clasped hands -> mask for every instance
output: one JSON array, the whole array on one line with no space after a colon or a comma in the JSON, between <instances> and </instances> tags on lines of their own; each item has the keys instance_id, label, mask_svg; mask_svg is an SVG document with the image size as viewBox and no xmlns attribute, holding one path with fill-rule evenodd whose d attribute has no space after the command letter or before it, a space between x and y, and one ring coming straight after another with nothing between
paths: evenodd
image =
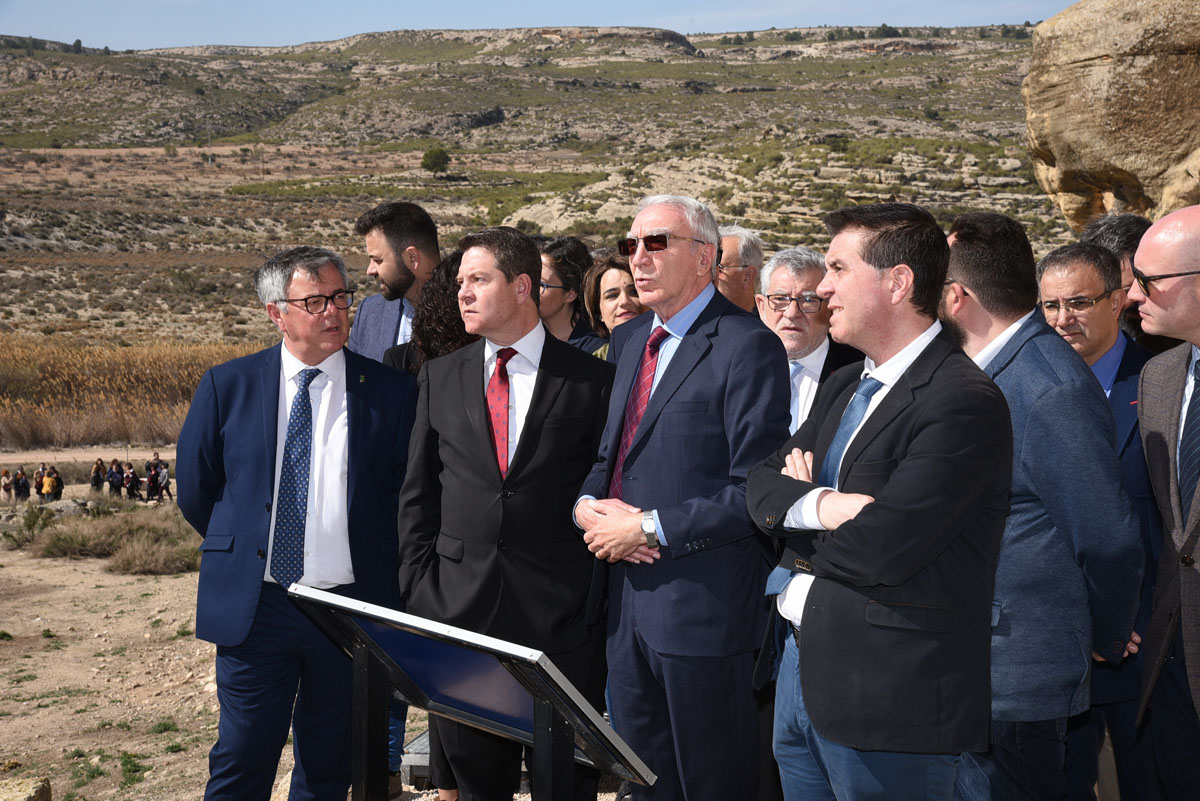
<instances>
[{"instance_id":1,"label":"clasped hands","mask_svg":"<svg viewBox=\"0 0 1200 801\"><path fill-rule=\"evenodd\" d=\"M584 499L575 506L575 519L585 532L584 540L591 552L598 558L613 563L623 560L633 564L651 564L661 557L659 549L648 547L641 527L643 511L617 499Z\"/></svg>"},{"instance_id":2,"label":"clasped hands","mask_svg":"<svg viewBox=\"0 0 1200 801\"><path fill-rule=\"evenodd\" d=\"M825 490L817 499L817 516L825 530L832 530L855 518L863 508L874 500L873 496L855 493L844 493L833 490ZM812 473L813 453L794 448L785 458L785 465L780 469L781 474L802 482L813 483Z\"/></svg>"}]
</instances>

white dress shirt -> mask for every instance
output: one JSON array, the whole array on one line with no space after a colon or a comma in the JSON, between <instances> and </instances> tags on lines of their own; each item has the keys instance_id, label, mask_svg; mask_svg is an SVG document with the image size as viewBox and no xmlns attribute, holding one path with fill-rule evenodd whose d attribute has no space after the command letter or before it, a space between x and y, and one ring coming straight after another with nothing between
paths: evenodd
<instances>
[{"instance_id":1,"label":"white dress shirt","mask_svg":"<svg viewBox=\"0 0 1200 801\"><path fill-rule=\"evenodd\" d=\"M1020 328L1037 310L1035 309L1014 322L972 357L974 362L982 369L986 370L988 366Z\"/></svg>"},{"instance_id":2,"label":"white dress shirt","mask_svg":"<svg viewBox=\"0 0 1200 801\"><path fill-rule=\"evenodd\" d=\"M348 428L344 353L340 349L314 367L322 371L310 384L308 389L312 410L312 437L304 545L304 574L298 583L323 589L354 583L348 532ZM281 369L276 428L277 440L271 513L271 538L268 547L264 579L276 583L269 573L278 505L278 493L290 411L299 387L299 373L309 367L290 353L285 345L281 345Z\"/></svg>"},{"instance_id":3,"label":"white dress shirt","mask_svg":"<svg viewBox=\"0 0 1200 801\"><path fill-rule=\"evenodd\" d=\"M401 313L397 333L396 345L403 344L411 340L413 332L413 322L415 314L415 307L406 296L401 299Z\"/></svg>"},{"instance_id":4,"label":"white dress shirt","mask_svg":"<svg viewBox=\"0 0 1200 801\"><path fill-rule=\"evenodd\" d=\"M819 387L820 376L830 349L829 339L825 338L812 352L798 359L788 361L792 377L791 396L791 408L792 420L789 433L794 433L808 416ZM791 368L798 367L798 371Z\"/></svg>"},{"instance_id":5,"label":"white dress shirt","mask_svg":"<svg viewBox=\"0 0 1200 801\"><path fill-rule=\"evenodd\" d=\"M509 379L508 464L512 463L529 410L545 341L546 333L540 321L534 328L511 346L518 352L506 364ZM486 398L487 386L495 369L497 354L502 347L485 338L483 373L483 389Z\"/></svg>"},{"instance_id":6,"label":"white dress shirt","mask_svg":"<svg viewBox=\"0 0 1200 801\"><path fill-rule=\"evenodd\" d=\"M935 321L929 328L884 363L876 366L870 358L865 358L863 376L870 376L883 385L872 395L865 414L847 442L847 450L865 423L887 394L941 330L941 323ZM778 596L776 602L779 613L796 626L800 626L807 595L815 577L806 573L796 573ZM825 530L817 514L817 502L821 495L837 488L819 487L807 493L793 504L785 517L784 528L795 530ZM840 464L834 475L840 475Z\"/></svg>"}]
</instances>

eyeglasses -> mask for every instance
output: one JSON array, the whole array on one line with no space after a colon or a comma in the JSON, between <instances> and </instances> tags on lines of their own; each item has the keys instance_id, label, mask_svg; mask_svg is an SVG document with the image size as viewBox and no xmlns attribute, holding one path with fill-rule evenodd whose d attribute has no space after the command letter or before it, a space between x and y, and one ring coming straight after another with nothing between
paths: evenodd
<instances>
[{"instance_id":1,"label":"eyeglasses","mask_svg":"<svg viewBox=\"0 0 1200 801\"><path fill-rule=\"evenodd\" d=\"M776 312L786 312L794 301L802 313L813 314L819 311L824 300L815 293L807 292L797 296L790 296L783 294L775 294L766 296L769 307Z\"/></svg>"},{"instance_id":2,"label":"eyeglasses","mask_svg":"<svg viewBox=\"0 0 1200 801\"><path fill-rule=\"evenodd\" d=\"M1200 275L1200 270L1195 270L1191 271L1168 274L1148 276L1135 267L1132 267L1132 273L1135 281L1144 295L1148 296L1150 292L1150 284L1155 281L1169 278L1196 275Z\"/></svg>"},{"instance_id":3,"label":"eyeglasses","mask_svg":"<svg viewBox=\"0 0 1200 801\"><path fill-rule=\"evenodd\" d=\"M726 273L740 271L745 269L745 265L727 265L720 263L717 266L719 271Z\"/></svg>"},{"instance_id":4,"label":"eyeglasses","mask_svg":"<svg viewBox=\"0 0 1200 801\"><path fill-rule=\"evenodd\" d=\"M544 281L540 281L540 286L542 290L556 289L563 290L567 289L565 285L557 285L549 284Z\"/></svg>"},{"instance_id":5,"label":"eyeglasses","mask_svg":"<svg viewBox=\"0 0 1200 801\"><path fill-rule=\"evenodd\" d=\"M1045 315L1056 315L1062 306L1074 313L1082 313L1087 311L1100 301L1110 296L1114 290L1109 290L1096 297L1074 297L1061 300L1047 300L1039 303Z\"/></svg>"},{"instance_id":6,"label":"eyeglasses","mask_svg":"<svg viewBox=\"0 0 1200 801\"><path fill-rule=\"evenodd\" d=\"M342 310L348 309L353 303L353 292L342 290L327 296L323 295L313 295L302 298L289 299L285 298L283 302L292 303L301 303L306 312L314 315L321 314L326 310L328 303L332 302L335 308Z\"/></svg>"},{"instance_id":7,"label":"eyeglasses","mask_svg":"<svg viewBox=\"0 0 1200 801\"><path fill-rule=\"evenodd\" d=\"M629 257L633 256L640 241L647 252L658 252L665 251L668 247L671 239L680 239L705 244L711 244L695 238L669 233L648 234L642 237L632 237L618 240L616 244L618 252L621 256Z\"/></svg>"}]
</instances>

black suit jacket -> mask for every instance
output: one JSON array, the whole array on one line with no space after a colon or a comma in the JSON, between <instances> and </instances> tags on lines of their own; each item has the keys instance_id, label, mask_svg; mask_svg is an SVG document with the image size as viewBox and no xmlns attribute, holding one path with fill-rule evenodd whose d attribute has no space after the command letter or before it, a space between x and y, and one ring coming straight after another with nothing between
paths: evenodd
<instances>
[{"instance_id":1,"label":"black suit jacket","mask_svg":"<svg viewBox=\"0 0 1200 801\"><path fill-rule=\"evenodd\" d=\"M852 364L861 363L865 356L859 351L851 346L836 342L830 339L830 347L820 374L819 383L824 384L831 374L842 367Z\"/></svg>"},{"instance_id":2,"label":"black suit jacket","mask_svg":"<svg viewBox=\"0 0 1200 801\"><path fill-rule=\"evenodd\" d=\"M479 341L449 355L426 362L420 373L418 409L410 445L409 473L399 498L400 582L411 613L479 632L508 638L553 654L579 647L589 637L588 625L597 622L606 564L592 556L573 522L572 511L582 482L594 462L605 421L614 367L547 334L530 408L506 478L501 478L491 440L483 383L484 341Z\"/></svg>"},{"instance_id":3,"label":"black suit jacket","mask_svg":"<svg viewBox=\"0 0 1200 801\"><path fill-rule=\"evenodd\" d=\"M853 365L837 371L824 386L809 418L781 449L750 471L746 496L751 514L763 531L784 541L780 566L817 577L807 597L801 632L801 680L806 705L814 726L825 738L863 750L942 754L987 750L989 729L989 649L994 571L1008 506L1012 451L1011 421L1002 393L944 332L928 345L868 418L845 452L839 478L841 492L870 494L875 499L852 520L832 531L784 530L787 509L817 485L780 475L785 455L795 447L814 452L814 473L818 474L844 410L858 383L861 369Z\"/></svg>"}]
</instances>

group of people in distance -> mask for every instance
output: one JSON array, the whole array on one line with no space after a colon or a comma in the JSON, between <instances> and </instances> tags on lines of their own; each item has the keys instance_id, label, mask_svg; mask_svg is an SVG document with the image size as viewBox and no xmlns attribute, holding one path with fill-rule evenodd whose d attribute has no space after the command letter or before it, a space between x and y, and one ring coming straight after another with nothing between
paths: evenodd
<instances>
[{"instance_id":1,"label":"group of people in distance","mask_svg":"<svg viewBox=\"0 0 1200 801\"><path fill-rule=\"evenodd\" d=\"M118 459L113 458L106 468L102 459L98 458L92 467L89 480L91 491L100 494L107 483L110 496L121 497L123 490L128 500L145 500L149 502L161 502L163 498L172 499L169 463L159 458L159 453L155 451L151 459L145 463L143 476L139 476L132 462L121 463ZM145 485L145 495L142 491L143 481Z\"/></svg>"},{"instance_id":2,"label":"group of people in distance","mask_svg":"<svg viewBox=\"0 0 1200 801\"><path fill-rule=\"evenodd\" d=\"M442 259L435 222L415 203L385 202L356 220L379 292L354 306L345 261L333 251L304 245L277 253L254 273L255 288L282 344L210 369L199 385L177 443L178 506L202 537L196 635L215 643L220 721L205 798L266 800L290 729L295 757L291 797L344 800L351 777L351 673L348 659L287 598L296 582L542 650L658 776L654 785L622 788L635 799L962 799L1094 799L1102 741L1111 739L1122 799L1192 799L1200 780L1200 571L1198 567L1200 443L1200 206L1178 210L1156 222L1112 214L1038 261L1019 221L991 212L959 214L947 233L925 208L899 203L847 207L828 214L829 249L786 248L765 259L761 236L740 226L724 227L694 198L657 194L642 201L625 237L593 251L575 237L531 237L504 226L469 233ZM511 799L520 784L522 746L435 715L430 720L430 770L441 799ZM572 798L595 799L599 774L577 763ZM391 764L399 769L405 710L393 704Z\"/></svg>"}]
</instances>

